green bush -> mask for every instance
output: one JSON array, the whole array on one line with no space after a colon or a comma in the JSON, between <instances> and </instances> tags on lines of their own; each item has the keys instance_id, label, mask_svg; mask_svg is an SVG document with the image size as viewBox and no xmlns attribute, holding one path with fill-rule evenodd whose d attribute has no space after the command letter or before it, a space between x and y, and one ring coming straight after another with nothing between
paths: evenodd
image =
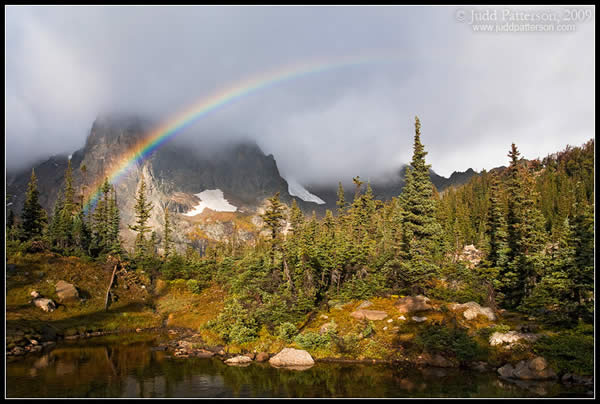
<instances>
[{"instance_id":1,"label":"green bush","mask_svg":"<svg viewBox=\"0 0 600 404\"><path fill-rule=\"evenodd\" d=\"M343 336L344 337L339 337L335 335L331 336L331 340L336 349L337 352L344 353L354 353L358 351L360 339L359 335L351 333Z\"/></svg>"},{"instance_id":2,"label":"green bush","mask_svg":"<svg viewBox=\"0 0 600 404\"><path fill-rule=\"evenodd\" d=\"M240 344L254 340L257 336L256 331L254 328L247 327L247 326L241 323L235 323L230 327L228 335L228 340L231 342Z\"/></svg>"},{"instance_id":3,"label":"green bush","mask_svg":"<svg viewBox=\"0 0 600 404\"><path fill-rule=\"evenodd\" d=\"M534 352L542 356L548 360L553 367L561 373L574 373L582 375L588 375L593 374L594 368L594 338L592 325L579 325L576 329L559 333L553 336L544 336L534 343Z\"/></svg>"},{"instance_id":4,"label":"green bush","mask_svg":"<svg viewBox=\"0 0 600 404\"><path fill-rule=\"evenodd\" d=\"M374 325L372 321L369 321L365 328L362 332L362 334L364 338L368 338L370 336L374 333Z\"/></svg>"},{"instance_id":5,"label":"green bush","mask_svg":"<svg viewBox=\"0 0 600 404\"><path fill-rule=\"evenodd\" d=\"M284 322L278 327L277 334L278 336L288 342L290 342L298 332L298 331L295 325L289 322Z\"/></svg>"},{"instance_id":6,"label":"green bush","mask_svg":"<svg viewBox=\"0 0 600 404\"><path fill-rule=\"evenodd\" d=\"M313 349L328 347L331 341L329 333L322 335L318 333L308 331L302 334L298 334L294 339L294 342L304 349L315 350Z\"/></svg>"},{"instance_id":7,"label":"green bush","mask_svg":"<svg viewBox=\"0 0 600 404\"><path fill-rule=\"evenodd\" d=\"M466 330L459 328L449 328L440 324L433 324L423 330L416 338L415 343L425 351L432 353L441 353L450 354L456 357L461 362L473 360L484 354L483 349L467 334Z\"/></svg>"},{"instance_id":8,"label":"green bush","mask_svg":"<svg viewBox=\"0 0 600 404\"><path fill-rule=\"evenodd\" d=\"M194 279L191 279L187 281L186 285L188 290L193 293L198 294L200 294L202 290L205 286L204 283Z\"/></svg>"}]
</instances>

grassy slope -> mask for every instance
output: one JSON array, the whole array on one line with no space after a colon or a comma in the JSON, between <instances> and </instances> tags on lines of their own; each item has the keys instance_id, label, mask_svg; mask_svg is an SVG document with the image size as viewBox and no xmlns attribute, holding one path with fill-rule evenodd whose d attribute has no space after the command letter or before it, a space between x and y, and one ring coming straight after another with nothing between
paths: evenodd
<instances>
[{"instance_id":1,"label":"grassy slope","mask_svg":"<svg viewBox=\"0 0 600 404\"><path fill-rule=\"evenodd\" d=\"M7 265L15 265L15 269L7 271L6 284L6 321L8 333L18 329L28 329L36 331L45 324L49 324L59 332L67 335L83 331L109 330L154 327L160 325L160 316L153 311L151 295L144 289L132 284L125 290L125 283L117 281L117 285L112 292L118 296L118 301L111 303L108 313L104 311L105 294L112 272L112 268L94 263L87 262L75 257L62 257L50 253L40 254L13 255L7 259ZM81 297L85 297L84 301L61 305L53 312L47 313L29 303L31 291L36 290L43 296L56 300L55 285L60 279L74 284L79 290Z\"/></svg>"}]
</instances>

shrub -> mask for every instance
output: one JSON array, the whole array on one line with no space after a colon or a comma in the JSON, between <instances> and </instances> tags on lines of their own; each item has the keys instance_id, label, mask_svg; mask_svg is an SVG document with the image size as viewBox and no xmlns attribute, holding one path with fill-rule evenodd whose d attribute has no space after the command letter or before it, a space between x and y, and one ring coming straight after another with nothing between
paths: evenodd
<instances>
[{"instance_id":1,"label":"shrub","mask_svg":"<svg viewBox=\"0 0 600 404\"><path fill-rule=\"evenodd\" d=\"M228 341L235 343L240 344L254 340L257 336L256 334L256 330L238 322L232 325L229 330L228 337Z\"/></svg>"},{"instance_id":2,"label":"shrub","mask_svg":"<svg viewBox=\"0 0 600 404\"><path fill-rule=\"evenodd\" d=\"M372 321L369 321L365 328L362 332L362 334L364 338L368 338L370 336L374 333L374 325Z\"/></svg>"},{"instance_id":3,"label":"shrub","mask_svg":"<svg viewBox=\"0 0 600 404\"><path fill-rule=\"evenodd\" d=\"M289 322L283 322L278 328L277 335L281 338L288 342L290 342L293 338L298 332L298 331L295 325Z\"/></svg>"},{"instance_id":4,"label":"shrub","mask_svg":"<svg viewBox=\"0 0 600 404\"><path fill-rule=\"evenodd\" d=\"M425 351L433 353L433 352L448 353L454 355L461 362L472 360L480 356L484 353L482 348L470 337L464 329L460 328L449 328L439 324L432 324L420 333L417 337L415 342Z\"/></svg>"},{"instance_id":5,"label":"shrub","mask_svg":"<svg viewBox=\"0 0 600 404\"><path fill-rule=\"evenodd\" d=\"M563 332L553 336L544 336L534 343L534 352L546 358L550 363L554 367L561 373L574 373L584 375L593 374L594 368L594 343L593 326L589 325L580 325L576 329Z\"/></svg>"},{"instance_id":6,"label":"shrub","mask_svg":"<svg viewBox=\"0 0 600 404\"><path fill-rule=\"evenodd\" d=\"M193 279L191 279L187 281L186 285L188 290L193 293L198 294L200 294L205 285L201 282L197 280Z\"/></svg>"},{"instance_id":7,"label":"shrub","mask_svg":"<svg viewBox=\"0 0 600 404\"><path fill-rule=\"evenodd\" d=\"M353 353L357 351L359 347L360 337L357 335L352 333L346 335L342 337L335 336L335 335L331 336L331 340L334 344L337 351L341 353Z\"/></svg>"},{"instance_id":8,"label":"shrub","mask_svg":"<svg viewBox=\"0 0 600 404\"><path fill-rule=\"evenodd\" d=\"M313 349L328 347L330 343L330 335L328 334L321 335L318 333L308 331L302 334L299 334L294 338L294 342L304 349L308 349L315 350Z\"/></svg>"}]
</instances>

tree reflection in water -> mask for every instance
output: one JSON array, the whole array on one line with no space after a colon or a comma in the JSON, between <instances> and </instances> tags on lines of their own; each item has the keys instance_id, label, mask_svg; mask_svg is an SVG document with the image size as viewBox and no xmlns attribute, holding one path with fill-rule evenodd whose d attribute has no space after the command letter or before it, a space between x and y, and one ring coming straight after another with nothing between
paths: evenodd
<instances>
[{"instance_id":1,"label":"tree reflection in water","mask_svg":"<svg viewBox=\"0 0 600 404\"><path fill-rule=\"evenodd\" d=\"M408 370L382 365L319 363L309 369L300 371L274 368L267 364L255 363L246 367L227 366L217 359L174 359L164 352L154 352L150 348L156 344L158 336L136 334L129 336L108 337L62 344L51 352L7 363L7 397L299 397L495 397L584 396L585 390L568 390L556 383L528 386L499 380L494 374L442 369Z\"/></svg>"}]
</instances>

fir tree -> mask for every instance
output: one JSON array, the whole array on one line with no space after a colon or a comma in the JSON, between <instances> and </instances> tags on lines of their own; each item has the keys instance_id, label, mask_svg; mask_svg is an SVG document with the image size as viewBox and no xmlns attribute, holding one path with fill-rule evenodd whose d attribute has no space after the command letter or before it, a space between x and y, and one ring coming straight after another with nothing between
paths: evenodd
<instances>
[{"instance_id":1,"label":"fir tree","mask_svg":"<svg viewBox=\"0 0 600 404\"><path fill-rule=\"evenodd\" d=\"M412 288L422 290L439 269L434 257L437 246L441 228L436 219L436 206L433 197L433 187L429 175L429 166L425 162L425 151L420 139L420 123L419 118L415 116L415 130L413 156L411 163L411 167L407 169L404 188L400 196L400 205L403 212L402 223L403 231L404 257L403 270L405 279Z\"/></svg>"},{"instance_id":2,"label":"fir tree","mask_svg":"<svg viewBox=\"0 0 600 404\"><path fill-rule=\"evenodd\" d=\"M172 231L169 211L166 206L164 209L164 219L163 240L164 258L167 259L171 254L172 243L171 236Z\"/></svg>"},{"instance_id":3,"label":"fir tree","mask_svg":"<svg viewBox=\"0 0 600 404\"><path fill-rule=\"evenodd\" d=\"M342 216L345 211L346 205L344 190L341 182L339 182L338 187L336 204L338 209L338 216Z\"/></svg>"},{"instance_id":4,"label":"fir tree","mask_svg":"<svg viewBox=\"0 0 600 404\"><path fill-rule=\"evenodd\" d=\"M275 252L279 244L279 234L283 226L283 222L284 216L283 212L284 208L279 198L279 191L274 196L268 199L269 205L261 217L267 227L270 231L271 237L271 265L275 266Z\"/></svg>"},{"instance_id":5,"label":"fir tree","mask_svg":"<svg viewBox=\"0 0 600 404\"><path fill-rule=\"evenodd\" d=\"M146 185L142 176L134 209L135 209L136 222L135 225L129 225L129 228L137 233L135 244L135 253L136 257L142 257L146 256L146 253L151 253L147 249L147 241L144 235L152 230L147 224L148 218L149 220L151 210L153 206L151 202L147 201L146 194Z\"/></svg>"},{"instance_id":6,"label":"fir tree","mask_svg":"<svg viewBox=\"0 0 600 404\"><path fill-rule=\"evenodd\" d=\"M22 213L22 220L23 240L29 240L41 237L44 227L47 222L47 215L45 211L39 203L39 192L37 188L37 178L33 169L28 187Z\"/></svg>"}]
</instances>

